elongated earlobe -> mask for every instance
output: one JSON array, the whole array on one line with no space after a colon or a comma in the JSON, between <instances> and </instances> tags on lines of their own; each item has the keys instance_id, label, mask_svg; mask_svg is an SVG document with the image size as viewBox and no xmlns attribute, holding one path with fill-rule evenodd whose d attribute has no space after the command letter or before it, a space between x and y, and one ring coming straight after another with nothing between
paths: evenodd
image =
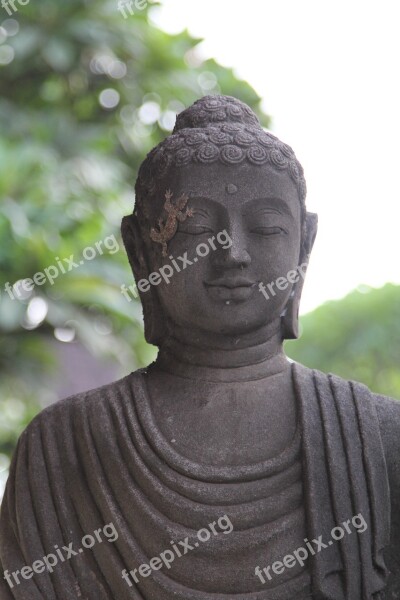
<instances>
[{"instance_id":1,"label":"elongated earlobe","mask_svg":"<svg viewBox=\"0 0 400 600\"><path fill-rule=\"evenodd\" d=\"M150 286L150 289L146 292L142 292L138 285L139 281L143 279L148 279L150 272L147 260L147 255L145 246L137 219L135 215L123 216L121 231L124 244L136 283L138 287L139 294L143 309L145 339L149 343L158 346L165 334L165 320L159 299L154 286Z\"/></svg>"},{"instance_id":2,"label":"elongated earlobe","mask_svg":"<svg viewBox=\"0 0 400 600\"><path fill-rule=\"evenodd\" d=\"M299 308L305 276L310 256L317 232L318 224L318 216L314 213L307 212L306 217L306 222L305 235L301 249L298 268L301 270L301 276L294 286L290 297L285 308L285 310L281 318L282 336L283 339L297 339L299 336Z\"/></svg>"}]
</instances>

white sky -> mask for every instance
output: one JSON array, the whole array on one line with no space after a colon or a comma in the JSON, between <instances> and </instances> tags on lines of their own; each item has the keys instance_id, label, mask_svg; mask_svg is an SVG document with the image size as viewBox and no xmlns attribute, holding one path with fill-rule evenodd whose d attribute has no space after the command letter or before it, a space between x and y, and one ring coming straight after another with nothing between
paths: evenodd
<instances>
[{"instance_id":1,"label":"white sky","mask_svg":"<svg viewBox=\"0 0 400 600\"><path fill-rule=\"evenodd\" d=\"M399 237L400 225L400 83L400 43L399 26L400 6L397 1L339 0L329 3L325 0L201 0L163 0L163 6L152 14L155 22L168 32L178 32L187 27L193 35L204 38L200 52L205 58L214 57L223 65L233 67L237 75L250 83L263 99L266 112L273 117L272 129L276 135L291 145L305 168L308 187L308 209L319 214L319 231L303 295L302 312L306 312L326 300L341 297L361 284L378 287L389 281L400 283Z\"/></svg>"}]
</instances>

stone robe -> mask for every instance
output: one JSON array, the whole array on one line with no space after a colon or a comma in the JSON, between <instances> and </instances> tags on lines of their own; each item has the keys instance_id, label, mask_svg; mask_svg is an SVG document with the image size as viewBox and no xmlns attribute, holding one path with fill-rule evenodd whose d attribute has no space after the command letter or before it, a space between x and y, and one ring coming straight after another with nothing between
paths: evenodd
<instances>
[{"instance_id":1,"label":"stone robe","mask_svg":"<svg viewBox=\"0 0 400 600\"><path fill-rule=\"evenodd\" d=\"M137 371L116 382L54 404L37 416L23 433L14 456L0 517L0 569L12 573L64 547L82 548L82 537L112 522L119 537L114 541L103 540L47 570L11 586L0 579L0 600L173 600L283 600L307 598L339 600L368 600L400 598L399 511L400 403L371 393L365 386L292 364L292 374L299 415L298 430L291 444L278 456L261 463L237 467L219 467L197 464L178 454L158 430L150 410L143 371ZM322 539L327 547L310 556L305 566L295 565L264 585L254 573L257 564L262 568L285 553L296 550L305 532L308 540ZM165 566L129 584L122 577L123 570L133 570L185 538L193 549ZM224 515L228 516L234 528L228 535L221 533L195 547L197 531ZM362 515L367 527L363 533L354 532L329 545L332 529L355 515Z\"/></svg>"}]
</instances>

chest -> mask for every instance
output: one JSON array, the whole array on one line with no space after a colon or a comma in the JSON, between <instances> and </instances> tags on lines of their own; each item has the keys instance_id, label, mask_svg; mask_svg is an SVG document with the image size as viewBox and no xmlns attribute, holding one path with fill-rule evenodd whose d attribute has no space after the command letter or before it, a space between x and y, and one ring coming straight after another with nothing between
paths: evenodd
<instances>
[{"instance_id":1,"label":"chest","mask_svg":"<svg viewBox=\"0 0 400 600\"><path fill-rule=\"evenodd\" d=\"M221 383L195 382L164 375L148 382L151 407L156 423L164 436L179 453L197 462L221 466L247 464L264 460L277 455L289 445L295 433L297 420L296 401L290 377L280 376L268 381L262 380L250 382Z\"/></svg>"}]
</instances>

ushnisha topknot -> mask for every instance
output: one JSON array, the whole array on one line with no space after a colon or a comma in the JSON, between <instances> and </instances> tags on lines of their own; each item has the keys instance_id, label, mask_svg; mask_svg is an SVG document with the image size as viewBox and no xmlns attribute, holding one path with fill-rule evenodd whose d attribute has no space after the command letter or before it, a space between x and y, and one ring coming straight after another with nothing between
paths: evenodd
<instances>
[{"instance_id":1,"label":"ushnisha topknot","mask_svg":"<svg viewBox=\"0 0 400 600\"><path fill-rule=\"evenodd\" d=\"M268 164L279 170L286 170L298 188L303 223L305 216L306 183L303 169L290 146L280 141L276 136L264 131L256 115L247 105L231 96L210 95L199 99L177 116L175 127L171 135L150 151L140 168L135 188L136 194L135 212L141 225L147 221L148 203L153 196L164 198L165 188L165 179L170 169L178 169L190 164L209 164L217 162L234 166L245 161L253 165L260 166Z\"/></svg>"},{"instance_id":2,"label":"ushnisha topknot","mask_svg":"<svg viewBox=\"0 0 400 600\"><path fill-rule=\"evenodd\" d=\"M203 128L207 128L211 126L230 122L257 128L261 128L259 120L255 114L246 104L235 98L230 96L222 96L213 95L206 96L196 101L189 107L180 113L177 117L173 133L174 134L183 129Z\"/></svg>"}]
</instances>

